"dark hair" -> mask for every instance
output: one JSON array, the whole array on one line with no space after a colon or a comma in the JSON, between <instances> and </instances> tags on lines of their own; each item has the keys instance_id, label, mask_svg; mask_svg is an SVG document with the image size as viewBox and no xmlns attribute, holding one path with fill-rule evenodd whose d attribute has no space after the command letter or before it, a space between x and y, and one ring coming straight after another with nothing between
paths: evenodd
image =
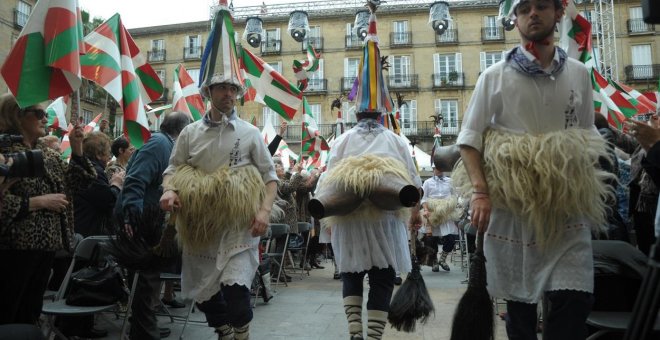
<instances>
[{"instance_id":1,"label":"dark hair","mask_svg":"<svg viewBox=\"0 0 660 340\"><path fill-rule=\"evenodd\" d=\"M594 123L595 127L599 130L602 129L609 128L609 125L606 117L603 115L599 113L595 113L594 118Z\"/></svg>"},{"instance_id":2,"label":"dark hair","mask_svg":"<svg viewBox=\"0 0 660 340\"><path fill-rule=\"evenodd\" d=\"M363 112L358 112L356 115L357 121L368 118L371 119L378 119L381 114L380 112L376 111L361 111Z\"/></svg>"},{"instance_id":3,"label":"dark hair","mask_svg":"<svg viewBox=\"0 0 660 340\"><path fill-rule=\"evenodd\" d=\"M99 159L99 155L107 155L108 149L110 149L110 139L105 133L98 131L94 131L89 133L84 137L83 142L83 153L88 157L94 159Z\"/></svg>"},{"instance_id":4,"label":"dark hair","mask_svg":"<svg viewBox=\"0 0 660 340\"><path fill-rule=\"evenodd\" d=\"M113 141L111 146L111 150L112 154L116 157L118 157L120 149L129 149L130 147L129 141L124 137L120 136Z\"/></svg>"},{"instance_id":5,"label":"dark hair","mask_svg":"<svg viewBox=\"0 0 660 340\"><path fill-rule=\"evenodd\" d=\"M178 136L185 126L191 123L190 116L182 112L173 111L165 116L160 126L160 130L165 133L171 136Z\"/></svg>"},{"instance_id":6,"label":"dark hair","mask_svg":"<svg viewBox=\"0 0 660 340\"><path fill-rule=\"evenodd\" d=\"M562 2L562 0L552 0L555 10L562 9L564 8ZM523 0L514 7L513 13L517 15L517 6L525 0Z\"/></svg>"}]
</instances>

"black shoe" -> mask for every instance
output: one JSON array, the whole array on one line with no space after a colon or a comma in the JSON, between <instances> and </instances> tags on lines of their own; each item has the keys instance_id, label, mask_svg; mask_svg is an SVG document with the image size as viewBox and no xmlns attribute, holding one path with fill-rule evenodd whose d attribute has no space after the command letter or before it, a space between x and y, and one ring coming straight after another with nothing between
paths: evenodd
<instances>
[{"instance_id":1,"label":"black shoe","mask_svg":"<svg viewBox=\"0 0 660 340\"><path fill-rule=\"evenodd\" d=\"M394 284L398 286L402 284L402 278L398 276L396 276L394 280Z\"/></svg>"},{"instance_id":2,"label":"black shoe","mask_svg":"<svg viewBox=\"0 0 660 340\"><path fill-rule=\"evenodd\" d=\"M333 279L338 280L340 279L340 274L338 273L334 273L333 278Z\"/></svg>"},{"instance_id":3,"label":"black shoe","mask_svg":"<svg viewBox=\"0 0 660 340\"><path fill-rule=\"evenodd\" d=\"M326 268L324 266L320 266L318 263L314 262L312 262L311 265L312 268L317 269L322 269Z\"/></svg>"},{"instance_id":4,"label":"black shoe","mask_svg":"<svg viewBox=\"0 0 660 340\"><path fill-rule=\"evenodd\" d=\"M74 336L82 338L88 338L92 339L101 338L107 337L108 333L108 331L103 329L99 329L91 328L93 329L83 330L73 330L66 332L65 333L66 336L70 337Z\"/></svg>"},{"instance_id":5,"label":"black shoe","mask_svg":"<svg viewBox=\"0 0 660 340\"><path fill-rule=\"evenodd\" d=\"M160 337L161 339L166 338L170 336L171 332L170 328L159 328Z\"/></svg>"},{"instance_id":6,"label":"black shoe","mask_svg":"<svg viewBox=\"0 0 660 340\"><path fill-rule=\"evenodd\" d=\"M161 299L161 302L165 305L169 306L171 308L183 308L187 306L185 304L174 299L168 301L164 299Z\"/></svg>"}]
</instances>

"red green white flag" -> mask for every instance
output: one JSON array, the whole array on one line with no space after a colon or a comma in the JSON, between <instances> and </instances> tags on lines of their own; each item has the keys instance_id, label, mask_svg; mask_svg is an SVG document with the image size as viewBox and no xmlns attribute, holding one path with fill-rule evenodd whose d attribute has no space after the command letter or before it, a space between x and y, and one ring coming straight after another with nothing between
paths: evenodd
<instances>
[{"instance_id":1,"label":"red green white flag","mask_svg":"<svg viewBox=\"0 0 660 340\"><path fill-rule=\"evenodd\" d=\"M633 116L637 111L607 80L594 69L592 69L592 83L594 94L593 93L595 111L605 115L608 119L609 124L614 127L621 130L626 119Z\"/></svg>"},{"instance_id":2,"label":"red green white flag","mask_svg":"<svg viewBox=\"0 0 660 340\"><path fill-rule=\"evenodd\" d=\"M181 64L175 69L173 89L173 111L177 111L186 113L195 121L201 119L205 111L205 107L203 99L195 82L190 76L183 65Z\"/></svg>"},{"instance_id":3,"label":"red green white flag","mask_svg":"<svg viewBox=\"0 0 660 340\"><path fill-rule=\"evenodd\" d=\"M592 55L592 44L591 23L585 17L580 14L574 4L573 0L564 0L565 14L562 18L560 24L560 46L567 52L568 56L581 61L589 67L593 67L595 64Z\"/></svg>"},{"instance_id":4,"label":"red green white flag","mask_svg":"<svg viewBox=\"0 0 660 340\"><path fill-rule=\"evenodd\" d=\"M246 49L241 49L241 67L244 72L245 84L248 89L246 99L252 99L257 102L262 103L279 114L283 118L288 121L292 119L297 111L302 99L302 92L279 73L273 69L270 65Z\"/></svg>"},{"instance_id":5,"label":"red green white flag","mask_svg":"<svg viewBox=\"0 0 660 340\"><path fill-rule=\"evenodd\" d=\"M70 94L81 86L81 77L79 56L84 50L82 43L82 24L79 5L77 0L42 0L37 2L27 22L1 68L0 72L10 90L15 97L20 107L25 107Z\"/></svg>"},{"instance_id":6,"label":"red green white flag","mask_svg":"<svg viewBox=\"0 0 660 340\"><path fill-rule=\"evenodd\" d=\"M101 119L103 114L101 113L100 113L83 128L83 132L86 134L91 132L93 131L97 131L99 130L98 125L98 123Z\"/></svg>"},{"instance_id":7,"label":"red green white flag","mask_svg":"<svg viewBox=\"0 0 660 340\"><path fill-rule=\"evenodd\" d=\"M62 134L63 132L67 131L66 128L68 124L66 118L68 96L66 97L59 97L48 106L46 110L48 114L48 122L47 124L48 128L55 130L58 134Z\"/></svg>"},{"instance_id":8,"label":"red green white flag","mask_svg":"<svg viewBox=\"0 0 660 340\"><path fill-rule=\"evenodd\" d=\"M301 154L310 156L312 159L320 156L319 152L323 150L330 150L329 146L326 141L321 135L318 130L318 126L311 112L311 109L305 97L303 97L303 116L301 140Z\"/></svg>"},{"instance_id":9,"label":"red green white flag","mask_svg":"<svg viewBox=\"0 0 660 340\"><path fill-rule=\"evenodd\" d=\"M163 86L158 76L151 66L147 63L133 39L123 25L119 14L115 14L85 37L85 45L88 51L85 55L81 56L82 76L97 83L107 91L120 105L123 111L124 125L123 123L124 134L136 148L140 148L150 137L149 124L145 109L145 105L161 97L163 92Z\"/></svg>"},{"instance_id":10,"label":"red green white flag","mask_svg":"<svg viewBox=\"0 0 660 340\"><path fill-rule=\"evenodd\" d=\"M69 131L70 133L73 129L75 127L71 124L69 124L60 144L60 146L61 156L63 160L67 160L70 158L72 151L69 138Z\"/></svg>"},{"instance_id":11,"label":"red green white flag","mask_svg":"<svg viewBox=\"0 0 660 340\"><path fill-rule=\"evenodd\" d=\"M654 103L635 89L624 84L618 82L612 79L609 79L610 82L616 89L620 91L624 98L626 98L637 110L637 114L656 113L656 104Z\"/></svg>"}]
</instances>

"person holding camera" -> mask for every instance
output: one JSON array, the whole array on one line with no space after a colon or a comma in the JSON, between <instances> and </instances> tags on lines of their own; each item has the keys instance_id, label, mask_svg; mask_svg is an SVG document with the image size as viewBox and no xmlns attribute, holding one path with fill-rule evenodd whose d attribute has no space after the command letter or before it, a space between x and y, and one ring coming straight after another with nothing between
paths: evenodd
<instances>
[{"instance_id":1,"label":"person holding camera","mask_svg":"<svg viewBox=\"0 0 660 340\"><path fill-rule=\"evenodd\" d=\"M39 317L55 251L70 248L73 225L73 207L70 202L74 194L88 187L96 177L96 172L91 162L83 156L82 144L83 136L82 127L76 126L69 134L72 151L72 155L69 164L63 161L59 153L38 142L39 138L45 136L48 119L44 106L40 104L24 108L20 108L12 94L2 94L0 98L0 134L21 135L23 141L16 141L20 138L0 138L3 141L10 140L0 147L0 151L6 157L14 153L23 153L30 157L10 156L16 158L8 173L13 174L12 168L16 167L30 171L16 171L18 179L6 192L0 216L0 267L5 276L0 282L0 291L7 293L0 315L0 324L16 323L35 324ZM42 173L41 177L19 177L29 173ZM36 169L42 164L43 169ZM40 155L44 159L41 164Z\"/></svg>"}]
</instances>

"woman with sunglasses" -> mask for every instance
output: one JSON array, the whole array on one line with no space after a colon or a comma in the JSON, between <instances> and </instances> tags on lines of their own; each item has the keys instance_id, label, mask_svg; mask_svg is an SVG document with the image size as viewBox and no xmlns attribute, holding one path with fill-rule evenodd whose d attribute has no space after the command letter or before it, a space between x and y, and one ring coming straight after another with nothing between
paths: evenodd
<instances>
[{"instance_id":1,"label":"woman with sunglasses","mask_svg":"<svg viewBox=\"0 0 660 340\"><path fill-rule=\"evenodd\" d=\"M39 177L19 177L6 193L0 215L0 272L6 273L0 283L0 291L5 292L3 307L0 311L0 324L16 323L35 324L39 317L55 251L70 248L73 226L73 208L70 200L73 194L87 187L96 177L96 173L91 162L83 156L82 144L83 136L82 128L77 126L69 133L72 155L69 164L62 160L59 153L38 142L39 138L46 135L48 117L43 105L35 105L21 109L12 94L2 94L0 98L0 134L21 135L22 141L0 146L0 153L4 154L40 150L43 155L44 175Z\"/></svg>"}]
</instances>

